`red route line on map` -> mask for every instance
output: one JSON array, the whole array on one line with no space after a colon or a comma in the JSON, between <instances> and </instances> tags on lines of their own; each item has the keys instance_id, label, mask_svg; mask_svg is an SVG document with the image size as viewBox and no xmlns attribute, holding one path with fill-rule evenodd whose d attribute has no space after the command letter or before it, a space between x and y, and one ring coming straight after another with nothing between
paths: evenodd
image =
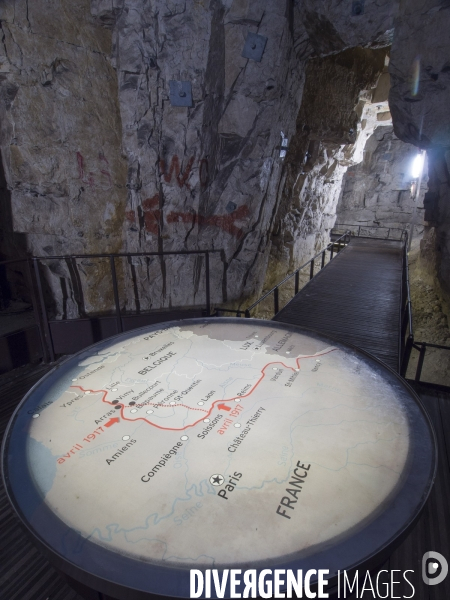
<instances>
[{"instance_id":1,"label":"red route line on map","mask_svg":"<svg viewBox=\"0 0 450 600\"><path fill-rule=\"evenodd\" d=\"M161 430L176 431L183 431L196 425L201 422L204 418L208 418L211 414L216 404L226 402L233 402L236 396L232 398L223 400L219 399L213 402L209 411L183 405L162 405L155 403L153 406L157 405L161 407L174 408L177 406L183 406L191 410L200 410L203 412L207 412L206 416L193 423L182 428L174 428L164 427L156 424L143 417L139 417L130 419L125 417L123 414L123 406L120 412L121 418L126 421L135 422L141 420ZM274 361L266 364L261 370L261 376L250 391L246 394L238 397L241 398L245 398L252 394L257 387L265 377L265 371L270 365L279 364L290 370L295 371L295 367L290 367L286 365L281 361ZM296 358L297 368L301 368L299 361L310 358L315 358L319 356L322 356L337 350L336 348L335 348L325 352L309 356L305 356L300 358ZM108 392L104 390L85 390L80 386L69 386L72 387L77 388L85 392L98 393L103 392L102 401L112 405L112 402L106 401L105 398Z\"/></svg>"},{"instance_id":2,"label":"red route line on map","mask_svg":"<svg viewBox=\"0 0 450 600\"><path fill-rule=\"evenodd\" d=\"M140 407L147 406L159 406L163 408L174 408L178 406L183 406L190 410L195 410L203 412L207 412L207 410L194 407L190 407L186 405L182 404L175 404L163 405L156 403L147 403L149 404L144 404ZM88 391L92 393L97 393L104 392L105 395L109 391L101 390L86 390L79 386L71 386L69 387L77 388L84 392ZM112 402L105 401L105 396L103 396L102 401L107 403L113 405ZM134 405L126 405L131 409ZM134 420L133 418L129 420ZM121 403L124 404L126 403Z\"/></svg>"}]
</instances>

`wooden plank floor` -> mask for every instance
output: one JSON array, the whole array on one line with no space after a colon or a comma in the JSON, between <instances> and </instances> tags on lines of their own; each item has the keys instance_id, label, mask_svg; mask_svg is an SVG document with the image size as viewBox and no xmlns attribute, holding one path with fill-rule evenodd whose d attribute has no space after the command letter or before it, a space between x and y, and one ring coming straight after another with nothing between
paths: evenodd
<instances>
[{"instance_id":1,"label":"wooden plank floor","mask_svg":"<svg viewBox=\"0 0 450 600\"><path fill-rule=\"evenodd\" d=\"M29 540L22 529L7 500L2 480L0 478L0 600L83 600L65 582L42 556ZM18 370L0 378L0 439L2 439L7 424L15 408L25 394L51 367L45 366L35 366L31 368Z\"/></svg>"},{"instance_id":2,"label":"wooden plank floor","mask_svg":"<svg viewBox=\"0 0 450 600\"><path fill-rule=\"evenodd\" d=\"M450 560L450 393L433 390L417 384L413 384L421 397L434 425L437 435L439 450L439 464L436 482L428 502L416 526L383 567L388 570L397 569L401 571L414 570L407 575L415 589L413 600L448 600L450 596L450 576L442 583L436 586L426 586L421 579L421 563L423 554L431 550L438 551ZM83 600L63 580L35 548L23 532L7 501L3 485L0 480L0 600ZM10 381L0 378L0 435L2 438L7 423L15 407L27 391L47 371L49 367L34 367L28 373ZM405 583L400 573L395 573L395 579L404 582L394 587L394 594L399 597L412 595L411 587ZM360 598L369 599L374 598L372 592L365 592ZM375 599L383 597L385 589L380 587L381 596L375 595Z\"/></svg>"},{"instance_id":3,"label":"wooden plank floor","mask_svg":"<svg viewBox=\"0 0 450 600\"><path fill-rule=\"evenodd\" d=\"M402 268L402 245L401 241L380 240L365 238L352 238L350 243L293 298L273 319L277 321L308 327L359 347L380 359L397 371L399 367L399 338Z\"/></svg>"}]
</instances>

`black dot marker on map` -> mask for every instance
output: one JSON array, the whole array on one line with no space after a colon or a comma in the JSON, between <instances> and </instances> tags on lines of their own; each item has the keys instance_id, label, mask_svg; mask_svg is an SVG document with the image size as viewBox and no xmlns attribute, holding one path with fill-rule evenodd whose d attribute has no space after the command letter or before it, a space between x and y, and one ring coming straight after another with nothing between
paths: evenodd
<instances>
[{"instance_id":1,"label":"black dot marker on map","mask_svg":"<svg viewBox=\"0 0 450 600\"><path fill-rule=\"evenodd\" d=\"M135 401L132 401L128 403L130 404L128 405L132 406L136 404Z\"/></svg>"},{"instance_id":2,"label":"black dot marker on map","mask_svg":"<svg viewBox=\"0 0 450 600\"><path fill-rule=\"evenodd\" d=\"M121 409L122 407L123 406L119 404L115 406L115 409Z\"/></svg>"},{"instance_id":3,"label":"black dot marker on map","mask_svg":"<svg viewBox=\"0 0 450 600\"><path fill-rule=\"evenodd\" d=\"M120 401L117 400L114 400L113 399L112 404L116 404Z\"/></svg>"}]
</instances>

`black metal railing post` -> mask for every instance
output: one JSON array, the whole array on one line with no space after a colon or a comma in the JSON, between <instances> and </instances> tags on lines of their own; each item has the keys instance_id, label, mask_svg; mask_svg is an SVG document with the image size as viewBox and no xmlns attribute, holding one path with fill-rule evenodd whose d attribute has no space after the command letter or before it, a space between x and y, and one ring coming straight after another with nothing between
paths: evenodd
<instances>
[{"instance_id":1,"label":"black metal railing post","mask_svg":"<svg viewBox=\"0 0 450 600\"><path fill-rule=\"evenodd\" d=\"M250 318L250 312L247 308L245 311L245 318Z\"/></svg>"},{"instance_id":2,"label":"black metal railing post","mask_svg":"<svg viewBox=\"0 0 450 600\"><path fill-rule=\"evenodd\" d=\"M29 258L25 261L26 263L26 268L28 283L30 290L31 297L34 316L35 321L38 328L39 337L42 351L43 359L45 363L49 363L49 354L46 342L45 341L45 335L43 330L41 316L39 311L39 307L38 300L34 283Z\"/></svg>"},{"instance_id":3,"label":"black metal railing post","mask_svg":"<svg viewBox=\"0 0 450 600\"><path fill-rule=\"evenodd\" d=\"M324 268L325 264L325 249L322 253L321 268Z\"/></svg>"},{"instance_id":4,"label":"black metal railing post","mask_svg":"<svg viewBox=\"0 0 450 600\"><path fill-rule=\"evenodd\" d=\"M295 296L299 291L299 272L298 269L295 273Z\"/></svg>"},{"instance_id":5,"label":"black metal railing post","mask_svg":"<svg viewBox=\"0 0 450 600\"><path fill-rule=\"evenodd\" d=\"M115 266L115 260L114 255L110 255L109 257L111 273L113 289L114 298L116 314L117 329L119 333L123 332L123 328L121 316L119 297L116 269Z\"/></svg>"},{"instance_id":6,"label":"black metal railing post","mask_svg":"<svg viewBox=\"0 0 450 600\"><path fill-rule=\"evenodd\" d=\"M314 276L314 259L312 259L310 263L310 281Z\"/></svg>"},{"instance_id":7,"label":"black metal railing post","mask_svg":"<svg viewBox=\"0 0 450 600\"><path fill-rule=\"evenodd\" d=\"M406 342L401 364L400 375L405 378L407 370L414 342L412 337L413 336L409 335Z\"/></svg>"},{"instance_id":8,"label":"black metal railing post","mask_svg":"<svg viewBox=\"0 0 450 600\"><path fill-rule=\"evenodd\" d=\"M205 266L206 288L206 315L209 317L211 313L211 308L210 285L210 268L209 253L207 250L205 253Z\"/></svg>"},{"instance_id":9,"label":"black metal railing post","mask_svg":"<svg viewBox=\"0 0 450 600\"><path fill-rule=\"evenodd\" d=\"M417 367L415 377L415 381L419 382L420 380L422 370L425 356L426 348L427 344L421 341L420 352Z\"/></svg>"},{"instance_id":10,"label":"black metal railing post","mask_svg":"<svg viewBox=\"0 0 450 600\"><path fill-rule=\"evenodd\" d=\"M34 269L38 291L39 302L40 302L43 321L44 336L46 340L49 357L51 362L55 362L55 357L52 338L48 320L47 312L43 293L41 277L40 276L38 258L33 258Z\"/></svg>"},{"instance_id":11,"label":"black metal railing post","mask_svg":"<svg viewBox=\"0 0 450 600\"><path fill-rule=\"evenodd\" d=\"M274 317L279 311L279 291L278 287L275 287L274 292Z\"/></svg>"}]
</instances>

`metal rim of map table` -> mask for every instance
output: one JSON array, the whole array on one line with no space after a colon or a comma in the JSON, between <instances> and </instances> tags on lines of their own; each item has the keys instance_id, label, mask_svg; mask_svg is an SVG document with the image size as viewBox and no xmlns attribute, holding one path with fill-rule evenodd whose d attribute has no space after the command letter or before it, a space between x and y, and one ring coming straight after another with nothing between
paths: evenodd
<instances>
[{"instance_id":1,"label":"metal rim of map table","mask_svg":"<svg viewBox=\"0 0 450 600\"><path fill-rule=\"evenodd\" d=\"M17 515L35 542L54 566L70 578L84 586L119 599L138 600L160 596L189 598L189 568L196 565L167 566L158 562L151 563L137 560L113 551L78 536L83 542L83 551L68 558L64 553L64 536L77 536L75 531L67 532L67 526L48 508L35 488L28 468L24 440L27 433L28 416L39 403L39 398L66 372L71 370L80 357L126 339L163 328L210 323L241 324L265 326L312 336L321 341L349 350L384 373L385 377L407 393L411 400L408 416L412 442L408 462L408 472L394 496L390 498L386 510L342 540L300 559L291 554L269 564L225 565L219 567L228 568L285 569L330 569L329 592L336 583L338 570L352 572L358 569L373 569L379 567L408 534L418 519L431 491L436 473L437 446L433 426L417 395L401 377L378 359L360 349L312 330L295 326L254 319L222 318L203 318L157 324L130 331L93 345L60 363L39 381L25 396L15 411L7 427L2 444L2 474L8 499Z\"/></svg>"}]
</instances>

